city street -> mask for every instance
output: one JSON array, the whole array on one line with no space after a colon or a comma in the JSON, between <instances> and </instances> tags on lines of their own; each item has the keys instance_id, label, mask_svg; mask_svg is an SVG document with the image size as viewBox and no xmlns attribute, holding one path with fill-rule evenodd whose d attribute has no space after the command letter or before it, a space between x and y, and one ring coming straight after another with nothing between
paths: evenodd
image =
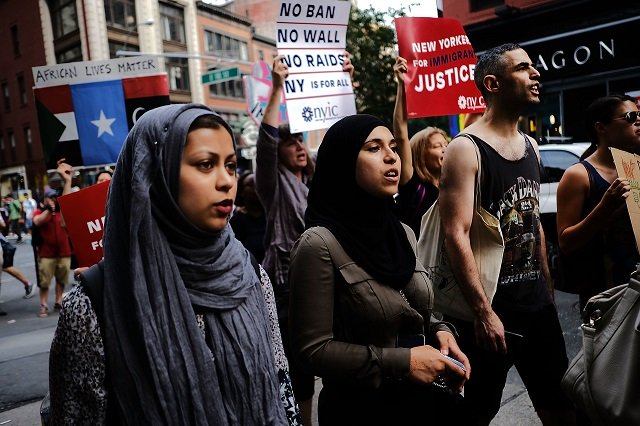
<instances>
[{"instance_id":1,"label":"city street","mask_svg":"<svg viewBox=\"0 0 640 426\"><path fill-rule=\"evenodd\" d=\"M38 295L26 300L22 298L24 290L21 284L8 274L3 273L0 294L0 310L7 312L7 316L0 317L0 425L6 424L10 426L39 424L39 412L40 402L48 388L48 353L59 315L52 311L49 317L42 319L37 316L39 303ZM503 397L502 408L492 424L510 426L540 425L521 381L513 368L509 376ZM577 297L558 292L556 298L570 359L577 353L580 343L579 324L577 308ZM35 282L35 268L30 243L27 241L17 245L18 249L15 258L15 266L23 272L30 281ZM316 391L321 389L321 380L316 379ZM51 291L49 305L53 306L53 291Z\"/></svg>"}]
</instances>

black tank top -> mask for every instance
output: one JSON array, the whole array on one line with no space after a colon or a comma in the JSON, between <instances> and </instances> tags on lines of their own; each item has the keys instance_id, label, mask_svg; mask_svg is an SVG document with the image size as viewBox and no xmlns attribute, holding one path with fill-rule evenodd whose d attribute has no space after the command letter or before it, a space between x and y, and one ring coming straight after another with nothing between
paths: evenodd
<instances>
[{"instance_id":1,"label":"black tank top","mask_svg":"<svg viewBox=\"0 0 640 426\"><path fill-rule=\"evenodd\" d=\"M622 205L609 215L602 227L585 246L568 255L560 252L563 278L570 288L578 289L585 299L614 286L627 283L630 275L636 269L636 265L640 260L629 215L625 204ZM590 214L600 202L610 185L587 160L579 162L586 168L589 178L589 193L584 203L580 218L582 220Z\"/></svg>"},{"instance_id":2,"label":"black tank top","mask_svg":"<svg viewBox=\"0 0 640 426\"><path fill-rule=\"evenodd\" d=\"M497 291L493 301L494 308L505 310L534 312L552 303L541 268L539 257L541 242L539 204L540 172L540 163L533 147L527 138L521 134L525 141L525 153L523 157L514 161L505 159L488 144L476 136L472 136L478 146L482 161L481 206L499 219L505 243L505 248Z\"/></svg>"}]
</instances>

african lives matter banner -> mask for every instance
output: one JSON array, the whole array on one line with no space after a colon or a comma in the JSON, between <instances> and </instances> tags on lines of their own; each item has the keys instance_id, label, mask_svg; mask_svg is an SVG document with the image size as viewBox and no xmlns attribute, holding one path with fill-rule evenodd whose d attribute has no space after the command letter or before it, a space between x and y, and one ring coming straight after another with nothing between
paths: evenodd
<instances>
[{"instance_id":1,"label":"african lives matter banner","mask_svg":"<svg viewBox=\"0 0 640 426\"><path fill-rule=\"evenodd\" d=\"M156 57L135 57L101 61L79 62L32 68L35 85L34 90L43 149L48 168L55 168L57 159L64 158L73 166L105 164L115 162L129 130L144 112L159 106L169 104L169 88L166 73L161 73Z\"/></svg>"},{"instance_id":2,"label":"african lives matter banner","mask_svg":"<svg viewBox=\"0 0 640 426\"><path fill-rule=\"evenodd\" d=\"M350 1L319 1L302 0L298 1L281 1L277 26L277 43L278 53L284 56L283 62L289 67L289 76L285 82L285 95L289 122L292 132L299 132L327 128L343 117L356 113L354 94L349 74L342 71L346 38L350 9Z\"/></svg>"},{"instance_id":3,"label":"african lives matter banner","mask_svg":"<svg viewBox=\"0 0 640 426\"><path fill-rule=\"evenodd\" d=\"M460 22L456 20L443 18L404 17L395 19L400 55L408 61L408 78L405 84L408 118L448 115L462 113L479 113L485 110L484 101L473 80L475 65L477 61L474 51Z\"/></svg>"}]
</instances>

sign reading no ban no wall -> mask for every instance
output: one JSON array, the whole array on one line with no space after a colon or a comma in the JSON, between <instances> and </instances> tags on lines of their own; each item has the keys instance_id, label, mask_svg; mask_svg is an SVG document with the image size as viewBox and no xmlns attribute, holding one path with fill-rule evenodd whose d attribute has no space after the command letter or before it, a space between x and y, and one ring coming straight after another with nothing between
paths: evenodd
<instances>
[{"instance_id":1,"label":"sign reading no ban no wall","mask_svg":"<svg viewBox=\"0 0 640 426\"><path fill-rule=\"evenodd\" d=\"M350 1L323 1L301 0L299 1L281 1L277 26L277 40L278 54L283 56L283 62L289 67L289 76L285 82L284 90L289 122L292 132L301 132L327 128L343 117L356 113L354 94L349 74L342 71L345 58L344 53L350 9Z\"/></svg>"}]
</instances>

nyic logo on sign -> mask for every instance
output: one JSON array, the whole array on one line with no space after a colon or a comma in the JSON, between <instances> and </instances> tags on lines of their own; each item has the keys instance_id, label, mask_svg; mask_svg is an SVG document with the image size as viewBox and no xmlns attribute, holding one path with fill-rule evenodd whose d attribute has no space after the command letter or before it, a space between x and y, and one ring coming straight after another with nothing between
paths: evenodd
<instances>
[{"instance_id":1,"label":"nyic logo on sign","mask_svg":"<svg viewBox=\"0 0 640 426\"><path fill-rule=\"evenodd\" d=\"M462 95L458 97L458 106L462 109L471 109L469 110L484 109L486 106L484 100L482 96L468 96L466 97Z\"/></svg>"},{"instance_id":2,"label":"nyic logo on sign","mask_svg":"<svg viewBox=\"0 0 640 426\"><path fill-rule=\"evenodd\" d=\"M322 107L316 107L312 108L308 106L303 107L301 115L305 122L311 122L315 116L315 121L320 121L324 122L328 120L339 118L339 105L333 105L328 102L326 106Z\"/></svg>"}]
</instances>

